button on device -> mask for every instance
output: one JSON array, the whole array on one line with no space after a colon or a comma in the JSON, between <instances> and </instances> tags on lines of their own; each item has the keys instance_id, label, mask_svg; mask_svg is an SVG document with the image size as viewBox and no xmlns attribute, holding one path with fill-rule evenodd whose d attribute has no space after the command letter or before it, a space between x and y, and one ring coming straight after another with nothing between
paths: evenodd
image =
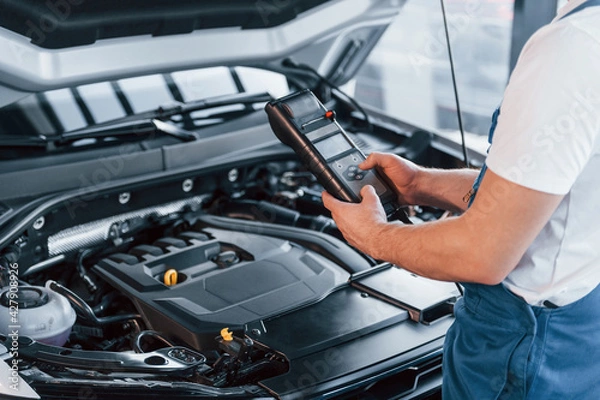
<instances>
[{"instance_id":1,"label":"button on device","mask_svg":"<svg viewBox=\"0 0 600 400\"><path fill-rule=\"evenodd\" d=\"M308 121L302 124L301 128L304 129L309 125L322 120L325 119L329 120L333 122L334 121L336 116L335 112L331 110L327 110L323 115Z\"/></svg>"},{"instance_id":2,"label":"button on device","mask_svg":"<svg viewBox=\"0 0 600 400\"><path fill-rule=\"evenodd\" d=\"M344 173L344 177L345 176L347 180L362 180L364 177L364 173L363 171L359 169L357 165L350 165L346 170Z\"/></svg>"}]
</instances>

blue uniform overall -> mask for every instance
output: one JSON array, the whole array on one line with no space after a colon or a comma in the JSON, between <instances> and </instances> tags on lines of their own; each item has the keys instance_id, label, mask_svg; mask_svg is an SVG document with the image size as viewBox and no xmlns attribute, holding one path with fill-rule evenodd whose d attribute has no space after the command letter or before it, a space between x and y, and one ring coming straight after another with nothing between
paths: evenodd
<instances>
[{"instance_id":1,"label":"blue uniform overall","mask_svg":"<svg viewBox=\"0 0 600 400\"><path fill-rule=\"evenodd\" d=\"M464 297L458 301L455 307L456 321L447 333L444 349L444 367L443 400L527 399L536 400L568 399L585 400L600 400L600 285L582 299L561 307L539 307L530 305L500 284L493 286L478 284L465 284ZM590 0L563 17L567 17L590 6L600 6L600 0ZM494 113L489 140L491 141L500 111ZM486 170L485 165L474 185L475 193Z\"/></svg>"}]
</instances>

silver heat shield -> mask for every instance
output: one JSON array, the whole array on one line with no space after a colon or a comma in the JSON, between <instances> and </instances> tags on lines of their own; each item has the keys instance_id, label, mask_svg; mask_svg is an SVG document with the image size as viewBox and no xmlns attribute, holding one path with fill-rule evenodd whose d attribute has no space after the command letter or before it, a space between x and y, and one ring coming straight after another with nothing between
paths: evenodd
<instances>
[{"instance_id":1,"label":"silver heat shield","mask_svg":"<svg viewBox=\"0 0 600 400\"><path fill-rule=\"evenodd\" d=\"M192 198L177 201L154 207L151 207L113 216L99 220L69 228L52 235L48 239L48 252L50 257L80 249L101 244L108 239L111 226L116 223L139 217L143 218L151 215L164 216L183 210L187 205L192 207L201 205L206 196L197 196Z\"/></svg>"}]
</instances>

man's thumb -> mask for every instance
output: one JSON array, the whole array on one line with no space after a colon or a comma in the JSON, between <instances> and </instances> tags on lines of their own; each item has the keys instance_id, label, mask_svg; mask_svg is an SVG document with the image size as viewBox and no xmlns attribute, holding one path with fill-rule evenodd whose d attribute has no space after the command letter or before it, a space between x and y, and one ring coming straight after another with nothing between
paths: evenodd
<instances>
[{"instance_id":1,"label":"man's thumb","mask_svg":"<svg viewBox=\"0 0 600 400\"><path fill-rule=\"evenodd\" d=\"M371 153L363 162L359 164L359 168L363 170L367 170L373 168L378 164L377 160L379 156L375 153Z\"/></svg>"},{"instance_id":2,"label":"man's thumb","mask_svg":"<svg viewBox=\"0 0 600 400\"><path fill-rule=\"evenodd\" d=\"M361 190L361 196L363 200L364 201L369 202L369 203L374 201L376 202L378 201L378 197L375 190L373 186L369 185L365 185Z\"/></svg>"}]
</instances>

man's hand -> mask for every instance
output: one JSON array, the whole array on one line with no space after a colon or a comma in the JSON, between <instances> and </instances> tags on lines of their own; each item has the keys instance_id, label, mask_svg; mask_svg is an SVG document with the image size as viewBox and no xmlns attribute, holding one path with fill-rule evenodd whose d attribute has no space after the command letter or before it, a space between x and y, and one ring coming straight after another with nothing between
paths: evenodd
<instances>
[{"instance_id":1,"label":"man's hand","mask_svg":"<svg viewBox=\"0 0 600 400\"><path fill-rule=\"evenodd\" d=\"M418 181L418 174L422 168L415 164L394 154L386 153L372 152L359 166L361 169L366 170L377 167L388 179L391 184L393 184L398 196L399 203L403 205L412 205L416 204L415 191Z\"/></svg>"},{"instance_id":2,"label":"man's hand","mask_svg":"<svg viewBox=\"0 0 600 400\"><path fill-rule=\"evenodd\" d=\"M322 194L323 201L326 208L330 210L335 221L338 227L348 242L355 247L369 254L373 248L373 242L378 240L380 228L383 228L387 221L386 215L379 198L372 186L367 185L361 189L362 203L351 203L339 201L325 191Z\"/></svg>"},{"instance_id":3,"label":"man's hand","mask_svg":"<svg viewBox=\"0 0 600 400\"><path fill-rule=\"evenodd\" d=\"M515 267L525 252L545 225L563 197L533 190L519 185L505 179L488 169L472 206L460 216L423 224L407 225L386 222L386 217L378 198L372 187L366 187L360 192L364 199L358 204L339 202L327 193L323 193L324 204L330 210L338 226L350 244L377 259L389 261L417 274L433 279L466 282L475 282L491 285L501 283Z\"/></svg>"},{"instance_id":4,"label":"man's hand","mask_svg":"<svg viewBox=\"0 0 600 400\"><path fill-rule=\"evenodd\" d=\"M368 157L359 167L364 170L376 167L386 176L398 194L398 202L402 205L422 205L435 207L459 213L463 212L467 207L467 203L462 200L471 188L478 174L477 170L463 168L446 170L441 169L423 168L407 160L392 154L373 152Z\"/></svg>"}]
</instances>

